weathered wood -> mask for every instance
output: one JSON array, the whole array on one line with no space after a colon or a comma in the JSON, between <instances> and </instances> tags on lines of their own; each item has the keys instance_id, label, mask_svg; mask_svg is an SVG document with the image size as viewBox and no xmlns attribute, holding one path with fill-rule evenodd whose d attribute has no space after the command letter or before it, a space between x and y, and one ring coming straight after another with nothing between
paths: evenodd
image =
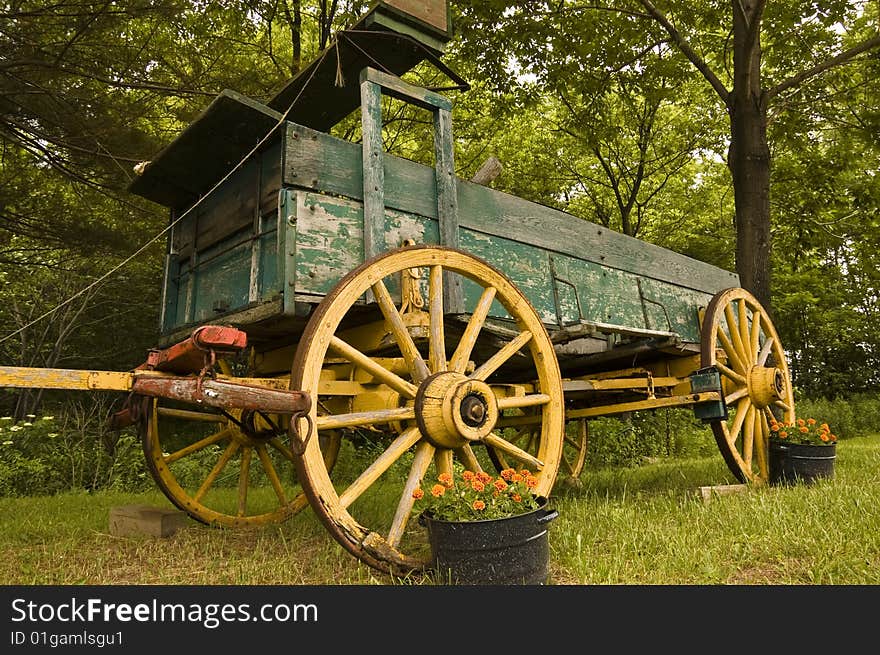
<instances>
[{"instance_id":1,"label":"weathered wood","mask_svg":"<svg viewBox=\"0 0 880 655\"><path fill-rule=\"evenodd\" d=\"M739 284L736 274L623 234L563 212L458 178L456 185L460 226L493 237L500 237L526 245L580 258L599 266L600 271L614 269L710 294ZM286 184L363 201L361 150L359 146L301 126L288 124L283 180ZM384 158L385 204L387 208L437 220L435 174L430 167L386 154Z\"/></svg>"},{"instance_id":2,"label":"weathered wood","mask_svg":"<svg viewBox=\"0 0 880 655\"><path fill-rule=\"evenodd\" d=\"M397 77L369 67L361 71L361 81L369 81L379 85L387 95L391 96L430 111L438 109L451 111L452 103L446 97L422 87L410 84Z\"/></svg>"},{"instance_id":3,"label":"weathered wood","mask_svg":"<svg viewBox=\"0 0 880 655\"><path fill-rule=\"evenodd\" d=\"M429 25L443 33L449 33L450 29L449 10L448 1L444 0L385 0L382 4L392 7L424 23Z\"/></svg>"},{"instance_id":4,"label":"weathered wood","mask_svg":"<svg viewBox=\"0 0 880 655\"><path fill-rule=\"evenodd\" d=\"M182 511L143 505L125 505L121 506L111 507L109 514L109 531L111 535L123 537L132 536L140 536L169 537L190 523L189 517Z\"/></svg>"},{"instance_id":5,"label":"weathered wood","mask_svg":"<svg viewBox=\"0 0 880 655\"><path fill-rule=\"evenodd\" d=\"M364 259L368 259L382 252L385 248L384 228L385 216L385 201L384 196L385 182L383 158L385 153L382 138L382 126L381 87L374 82L364 78L361 82L362 155L363 185L363 223Z\"/></svg>"},{"instance_id":6,"label":"weathered wood","mask_svg":"<svg viewBox=\"0 0 880 655\"><path fill-rule=\"evenodd\" d=\"M311 406L311 399L308 393L300 391L272 389L268 387L245 385L226 380L173 377L157 377L136 373L130 389L134 393L147 396L171 399L193 404L227 409L234 408L258 410L269 413L294 414L308 410Z\"/></svg>"},{"instance_id":7,"label":"weathered wood","mask_svg":"<svg viewBox=\"0 0 880 655\"><path fill-rule=\"evenodd\" d=\"M435 185L437 193L437 213L439 225L439 245L455 248L460 248L457 182L454 163L454 146L451 114L449 109L441 108L434 112ZM463 294L460 277L446 274L444 284L444 305L446 313L459 314L464 312Z\"/></svg>"},{"instance_id":8,"label":"weathered wood","mask_svg":"<svg viewBox=\"0 0 880 655\"><path fill-rule=\"evenodd\" d=\"M705 503L709 503L716 497L730 495L748 491L750 485L744 484L728 484L726 485L702 486L698 488L697 493Z\"/></svg>"},{"instance_id":9,"label":"weathered wood","mask_svg":"<svg viewBox=\"0 0 880 655\"><path fill-rule=\"evenodd\" d=\"M477 171L470 180L473 184L487 185L496 179L500 175L503 170L503 166L499 159L493 155L488 158Z\"/></svg>"},{"instance_id":10,"label":"weathered wood","mask_svg":"<svg viewBox=\"0 0 880 655\"><path fill-rule=\"evenodd\" d=\"M0 387L84 390L130 391L134 375L130 372L92 371L86 370L0 366Z\"/></svg>"},{"instance_id":11,"label":"weathered wood","mask_svg":"<svg viewBox=\"0 0 880 655\"><path fill-rule=\"evenodd\" d=\"M249 152L280 122L281 114L265 105L231 90L223 90L211 103L183 132L154 157L141 174L129 186L129 191L165 206L180 208L190 205L206 192Z\"/></svg>"}]
</instances>

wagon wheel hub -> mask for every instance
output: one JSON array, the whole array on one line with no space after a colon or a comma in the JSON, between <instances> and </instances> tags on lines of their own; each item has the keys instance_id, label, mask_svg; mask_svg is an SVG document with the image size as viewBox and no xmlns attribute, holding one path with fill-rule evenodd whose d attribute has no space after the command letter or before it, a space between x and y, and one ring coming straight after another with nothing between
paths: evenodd
<instances>
[{"instance_id":1,"label":"wagon wheel hub","mask_svg":"<svg viewBox=\"0 0 880 655\"><path fill-rule=\"evenodd\" d=\"M233 419L229 424L231 438L242 446L253 447L266 443L278 436L277 426L273 422L277 417L269 417L260 412L249 410L234 409L227 412Z\"/></svg>"},{"instance_id":2,"label":"wagon wheel hub","mask_svg":"<svg viewBox=\"0 0 880 655\"><path fill-rule=\"evenodd\" d=\"M749 396L755 407L762 409L784 398L786 390L785 385L785 376L779 368L755 365L751 367L747 379Z\"/></svg>"},{"instance_id":3,"label":"wagon wheel hub","mask_svg":"<svg viewBox=\"0 0 880 655\"><path fill-rule=\"evenodd\" d=\"M468 378L462 374L453 372L441 372L428 377L421 384L415 397L415 410L416 420L422 435L436 447L452 449L459 448L468 443L480 440L491 432L497 421L499 413L494 394L486 383Z\"/></svg>"}]
</instances>

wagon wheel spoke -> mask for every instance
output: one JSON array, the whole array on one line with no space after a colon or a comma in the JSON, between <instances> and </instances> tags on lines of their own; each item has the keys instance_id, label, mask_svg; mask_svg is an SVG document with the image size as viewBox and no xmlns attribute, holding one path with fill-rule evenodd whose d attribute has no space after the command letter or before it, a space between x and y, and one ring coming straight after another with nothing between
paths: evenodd
<instances>
[{"instance_id":1,"label":"wagon wheel spoke","mask_svg":"<svg viewBox=\"0 0 880 655\"><path fill-rule=\"evenodd\" d=\"M458 346L450 360L449 369L460 373L464 373L478 337L496 296L497 290L490 286L483 290L482 294L467 324Z\"/></svg>"},{"instance_id":2,"label":"wagon wheel spoke","mask_svg":"<svg viewBox=\"0 0 880 655\"><path fill-rule=\"evenodd\" d=\"M394 440L388 448L367 467L360 476L345 489L339 496L339 504L345 509L362 494L403 455L406 451L418 442L421 436L417 428L413 427L405 431Z\"/></svg>"},{"instance_id":3,"label":"wagon wheel spoke","mask_svg":"<svg viewBox=\"0 0 880 655\"><path fill-rule=\"evenodd\" d=\"M212 423L222 422L224 419L223 415L207 412L203 412L165 407L158 407L157 411L160 416L185 419L192 421L198 421Z\"/></svg>"},{"instance_id":4,"label":"wagon wheel spoke","mask_svg":"<svg viewBox=\"0 0 880 655\"><path fill-rule=\"evenodd\" d=\"M172 463L180 459L197 451L219 442L229 437L231 433L228 429L223 429L218 432L208 436L194 443L180 449L164 457L164 461L168 464Z\"/></svg>"},{"instance_id":5,"label":"wagon wheel spoke","mask_svg":"<svg viewBox=\"0 0 880 655\"><path fill-rule=\"evenodd\" d=\"M458 449L456 449L455 454L465 467L467 469L476 473L482 471L483 469L476 456L472 448L469 444L465 444Z\"/></svg>"},{"instance_id":6,"label":"wagon wheel spoke","mask_svg":"<svg viewBox=\"0 0 880 655\"><path fill-rule=\"evenodd\" d=\"M311 416L321 435L329 426L381 444L351 478L333 477L320 457L320 449L309 441L297 468L316 514L340 545L370 566L389 572L421 570L430 565L426 529L412 519L414 490L425 481L426 473L452 473L458 461L469 470L482 471L477 444L538 469L536 495L548 496L557 474L562 447L564 415L561 380L554 349L540 317L510 280L485 262L451 248L414 246L376 256L344 277L315 309L301 337L291 370L290 389L319 390ZM494 432L502 406L515 412L532 411L537 428L531 452L512 444ZM394 305L400 276L415 271L427 272L427 300L424 313L404 313ZM443 289L462 288L463 310L471 315L454 344L447 329ZM515 326L514 339L487 353L497 333L483 329L490 317ZM367 324L361 332L348 331L356 314L367 315L373 311L385 320ZM515 399L499 398L498 389L524 384L531 392ZM505 372L516 355L518 379L505 380ZM322 384L327 379L351 380L350 386ZM347 372L348 363L368 376ZM381 326L369 334L366 328L375 324ZM497 387L489 385L488 378L499 381ZM318 417L317 405L327 412ZM395 503L380 502L391 497Z\"/></svg>"},{"instance_id":7,"label":"wagon wheel spoke","mask_svg":"<svg viewBox=\"0 0 880 655\"><path fill-rule=\"evenodd\" d=\"M245 416L244 410L228 409L222 415L195 405L160 399L151 399L147 411L147 419L140 425L143 448L148 467L158 486L174 505L199 522L226 527L252 527L282 522L309 504L296 478L295 457L276 435L277 425L283 422L284 416L271 416L258 412ZM328 456L328 466L332 468L338 446L337 438L322 444ZM220 369L233 380L230 367L221 360Z\"/></svg>"},{"instance_id":8,"label":"wagon wheel spoke","mask_svg":"<svg viewBox=\"0 0 880 655\"><path fill-rule=\"evenodd\" d=\"M736 442L739 437L748 414L751 409L751 404L748 398L744 398L737 404L735 417L728 431L727 438L727 442L732 445Z\"/></svg>"},{"instance_id":9,"label":"wagon wheel spoke","mask_svg":"<svg viewBox=\"0 0 880 655\"><path fill-rule=\"evenodd\" d=\"M409 368L413 375L414 381L419 382L429 375L428 369L405 324L401 315L398 311L385 284L380 280L371 286L383 315L388 322L394 337Z\"/></svg>"},{"instance_id":10,"label":"wagon wheel spoke","mask_svg":"<svg viewBox=\"0 0 880 655\"><path fill-rule=\"evenodd\" d=\"M748 395L748 388L744 386L729 394L724 398L725 402L728 406L732 405L737 401Z\"/></svg>"},{"instance_id":11,"label":"wagon wheel spoke","mask_svg":"<svg viewBox=\"0 0 880 655\"><path fill-rule=\"evenodd\" d=\"M765 365L771 351L774 345L774 341L772 336L765 341L759 354L757 358L757 364L762 366Z\"/></svg>"},{"instance_id":12,"label":"wagon wheel spoke","mask_svg":"<svg viewBox=\"0 0 880 655\"><path fill-rule=\"evenodd\" d=\"M527 465L532 466L539 470L545 465L541 460L535 457L527 451L515 445L493 433L484 438L484 442L489 446L504 453L513 458Z\"/></svg>"},{"instance_id":13,"label":"wagon wheel spoke","mask_svg":"<svg viewBox=\"0 0 880 655\"><path fill-rule=\"evenodd\" d=\"M238 516L245 516L247 507L247 499L250 476L250 465L252 452L252 448L246 447L242 449L239 476L238 499Z\"/></svg>"},{"instance_id":14,"label":"wagon wheel spoke","mask_svg":"<svg viewBox=\"0 0 880 655\"><path fill-rule=\"evenodd\" d=\"M499 410L510 409L516 409L543 405L551 401L551 397L546 394L529 394L521 396L513 396L499 399L497 403Z\"/></svg>"},{"instance_id":15,"label":"wagon wheel spoke","mask_svg":"<svg viewBox=\"0 0 880 655\"><path fill-rule=\"evenodd\" d=\"M445 343L443 299L443 270L441 266L435 265L430 268L429 277L429 362L431 374L447 370Z\"/></svg>"},{"instance_id":16,"label":"wagon wheel spoke","mask_svg":"<svg viewBox=\"0 0 880 655\"><path fill-rule=\"evenodd\" d=\"M217 462L211 470L193 497L193 499L197 502L202 498L228 463L231 458L241 445L233 441L227 447Z\"/></svg>"},{"instance_id":17,"label":"wagon wheel spoke","mask_svg":"<svg viewBox=\"0 0 880 655\"><path fill-rule=\"evenodd\" d=\"M744 289L728 289L715 295L704 313L701 340L701 366L715 366L721 375L724 402L732 411L727 419L714 420L710 424L719 447L731 472L742 482L765 483L768 479L769 428L766 415L776 408L790 420L794 421L794 402L790 376L778 335L767 313L756 299Z\"/></svg>"},{"instance_id":18,"label":"wagon wheel spoke","mask_svg":"<svg viewBox=\"0 0 880 655\"><path fill-rule=\"evenodd\" d=\"M745 345L743 344L741 328L737 319L734 315L732 303L725 305L724 311L727 322L727 332L732 345L732 350L728 351L728 355L735 353L737 359L743 373L747 373L748 363L752 360L749 354L745 349Z\"/></svg>"},{"instance_id":19,"label":"wagon wheel spoke","mask_svg":"<svg viewBox=\"0 0 880 655\"><path fill-rule=\"evenodd\" d=\"M270 459L269 454L265 446L261 444L256 447L258 457L265 472L268 477L279 502L283 507L287 502L286 495L276 470Z\"/></svg>"},{"instance_id":20,"label":"wagon wheel spoke","mask_svg":"<svg viewBox=\"0 0 880 655\"><path fill-rule=\"evenodd\" d=\"M286 458L289 462L296 463L296 457L290 449L286 446L277 438L272 438L268 443Z\"/></svg>"},{"instance_id":21,"label":"wagon wheel spoke","mask_svg":"<svg viewBox=\"0 0 880 655\"><path fill-rule=\"evenodd\" d=\"M758 411L755 418L756 424L756 436L759 440L759 447L756 448L759 470L763 478L769 479L769 466L767 454L769 450L769 443L770 429L764 411Z\"/></svg>"},{"instance_id":22,"label":"wagon wheel spoke","mask_svg":"<svg viewBox=\"0 0 880 655\"><path fill-rule=\"evenodd\" d=\"M329 345L336 352L356 366L363 369L395 390L409 398L414 398L416 393L416 386L408 382L336 336L333 336ZM392 304L392 309L399 318L397 311ZM411 344L412 340L407 332L407 338ZM423 361L419 355L419 361Z\"/></svg>"},{"instance_id":23,"label":"wagon wheel spoke","mask_svg":"<svg viewBox=\"0 0 880 655\"><path fill-rule=\"evenodd\" d=\"M434 465L438 476L444 474L453 475L454 471L453 461L454 459L452 450L444 448L439 448L434 450Z\"/></svg>"},{"instance_id":24,"label":"wagon wheel spoke","mask_svg":"<svg viewBox=\"0 0 880 655\"><path fill-rule=\"evenodd\" d=\"M532 333L528 331L523 331L504 346L494 355L474 371L469 377L475 380L485 380L490 376L532 339Z\"/></svg>"},{"instance_id":25,"label":"wagon wheel spoke","mask_svg":"<svg viewBox=\"0 0 880 655\"><path fill-rule=\"evenodd\" d=\"M755 424L754 420L755 412L753 405L749 404L744 414L743 429L744 427L744 435L742 449L742 456L747 466L751 466L752 460L753 450L755 443Z\"/></svg>"},{"instance_id":26,"label":"wagon wheel spoke","mask_svg":"<svg viewBox=\"0 0 880 655\"><path fill-rule=\"evenodd\" d=\"M359 427L384 424L399 421L415 419L415 410L411 407L400 408L335 415L318 416L315 422L316 429L322 430Z\"/></svg>"},{"instance_id":27,"label":"wagon wheel spoke","mask_svg":"<svg viewBox=\"0 0 880 655\"><path fill-rule=\"evenodd\" d=\"M438 452L429 442L421 442L415 450L413 462L408 475L387 537L388 543L394 547L398 546L412 512L415 500L413 493L420 486L426 472L433 458L435 458ZM449 471L451 475L451 459L449 460Z\"/></svg>"}]
</instances>

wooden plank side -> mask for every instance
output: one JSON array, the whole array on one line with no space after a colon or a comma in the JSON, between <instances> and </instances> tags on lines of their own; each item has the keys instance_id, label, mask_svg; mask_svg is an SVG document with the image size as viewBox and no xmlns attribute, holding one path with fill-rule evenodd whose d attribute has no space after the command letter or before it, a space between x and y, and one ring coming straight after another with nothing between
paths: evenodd
<instances>
[{"instance_id":1,"label":"wooden plank side","mask_svg":"<svg viewBox=\"0 0 880 655\"><path fill-rule=\"evenodd\" d=\"M739 285L736 274L629 236L624 235L578 217L483 186L457 179L459 225L464 228L542 248L555 253L580 258L598 265L708 293ZM363 200L361 146L292 124L288 124L289 136L285 153L284 182L298 187ZM389 208L434 219L437 215L434 170L427 166L385 154L385 206Z\"/></svg>"},{"instance_id":2,"label":"wooden plank side","mask_svg":"<svg viewBox=\"0 0 880 655\"><path fill-rule=\"evenodd\" d=\"M645 306L652 329L667 328L666 315L670 317L670 327L687 341L698 342L697 308L706 304L711 296L660 282L642 279L631 273L597 265L582 259L556 255L542 248L464 228L460 233L462 249L491 263L514 281L526 296L545 324L555 327L560 317L565 325L583 319L596 323L645 328ZM352 200L305 192L298 194L295 271L297 296L302 300L319 298L329 292L343 276L362 262L362 204ZM408 238L420 244L439 244L438 222L416 215L386 210L385 225L389 248L399 246ZM481 293L481 287L469 281L463 283L464 311L473 311ZM559 312L555 300L553 270L558 277L573 283L574 289L559 284ZM510 318L503 307L495 302L489 316L499 319ZM663 309L641 302L642 296L663 305ZM427 298L427 276L424 276L422 293ZM555 257L555 266L550 265L550 257Z\"/></svg>"},{"instance_id":3,"label":"wooden plank side","mask_svg":"<svg viewBox=\"0 0 880 655\"><path fill-rule=\"evenodd\" d=\"M321 296L329 292L341 278L364 261L363 222L363 204L355 201L311 193L298 193L296 200L297 222L294 269L286 275L293 275L296 282L296 293L300 296ZM384 220L384 231L385 243L389 249L399 247L409 238L418 243L438 243L437 223L423 217L386 209Z\"/></svg>"}]
</instances>

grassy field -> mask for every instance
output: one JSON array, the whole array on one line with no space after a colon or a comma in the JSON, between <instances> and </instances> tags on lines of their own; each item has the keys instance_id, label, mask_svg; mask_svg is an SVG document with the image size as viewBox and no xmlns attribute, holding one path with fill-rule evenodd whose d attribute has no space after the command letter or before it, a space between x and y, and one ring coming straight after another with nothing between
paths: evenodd
<instances>
[{"instance_id":1,"label":"grassy field","mask_svg":"<svg viewBox=\"0 0 880 655\"><path fill-rule=\"evenodd\" d=\"M560 516L550 524L551 582L558 585L867 585L880 584L880 435L848 439L839 444L834 478L811 486L754 488L705 503L697 496L697 487L735 482L719 456L690 460L665 460L635 468L585 472L577 485L560 484L552 500ZM171 507L159 491L143 494L98 493L0 499L0 584L163 584L408 585L429 584L431 580L415 576L398 580L375 571L344 552L307 509L283 525L242 533L212 529L194 523L168 539L111 536L107 526L111 506L140 503Z\"/></svg>"}]
</instances>

